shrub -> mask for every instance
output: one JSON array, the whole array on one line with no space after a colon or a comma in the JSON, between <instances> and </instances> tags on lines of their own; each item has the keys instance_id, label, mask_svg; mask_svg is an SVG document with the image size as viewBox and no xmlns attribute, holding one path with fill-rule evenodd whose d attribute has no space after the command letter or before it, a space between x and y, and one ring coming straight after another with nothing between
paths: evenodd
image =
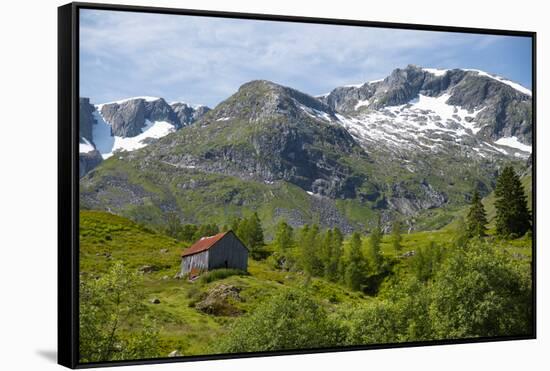
<instances>
[{"instance_id":1,"label":"shrub","mask_svg":"<svg viewBox=\"0 0 550 371\"><path fill-rule=\"evenodd\" d=\"M139 277L134 273L127 270L121 262L115 262L108 272L96 280L91 278L80 280L80 362L91 362L135 359L151 357L158 355L158 331L155 327L155 323L144 314L143 302L144 298L139 286ZM138 321L140 330L131 334L122 334L122 329L130 324L132 320Z\"/></svg>"},{"instance_id":2,"label":"shrub","mask_svg":"<svg viewBox=\"0 0 550 371\"><path fill-rule=\"evenodd\" d=\"M532 333L532 296L530 266L513 259L507 253L481 241L472 241L467 249L454 251L447 259L435 276L430 314L436 335L440 338L459 338L485 336L523 335Z\"/></svg>"},{"instance_id":3,"label":"shrub","mask_svg":"<svg viewBox=\"0 0 550 371\"><path fill-rule=\"evenodd\" d=\"M242 318L234 323L227 335L215 346L215 350L223 353L279 350L327 347L341 345L343 340L343 334L338 324L329 317L325 309L308 294L301 290L286 290L260 305L249 315Z\"/></svg>"}]
</instances>

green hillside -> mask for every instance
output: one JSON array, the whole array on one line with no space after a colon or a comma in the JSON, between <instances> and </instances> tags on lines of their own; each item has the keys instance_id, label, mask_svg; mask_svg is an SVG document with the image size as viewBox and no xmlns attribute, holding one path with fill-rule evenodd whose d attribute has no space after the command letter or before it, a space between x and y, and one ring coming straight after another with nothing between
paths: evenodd
<instances>
[{"instance_id":1,"label":"green hillside","mask_svg":"<svg viewBox=\"0 0 550 371\"><path fill-rule=\"evenodd\" d=\"M138 273L137 290L140 294L140 310L130 314L120 326L121 337L137 335L142 328L139 321L144 317L151 318L158 333L153 356L164 357L176 350L183 355L193 355L213 353L220 351L241 351L239 336L245 336L259 343L250 343L245 350L270 348L247 332L246 326L258 326L258 312L278 319L276 300L292 293L304 293L297 305L312 305L314 312L320 311L332 328L338 329L338 334L321 345L341 345L345 344L442 338L446 332L438 333L436 327L425 323L428 313L424 304L408 301L428 297L438 303L430 288L437 280L427 286L416 280L419 259L431 256L430 249L443 248L444 256L462 253L454 246L455 232L451 229L403 234L401 253L408 257L396 257L390 236L383 236L381 246L382 257L388 270L381 277L378 292L367 294L349 289L342 283L329 282L322 278L309 276L299 269L283 270L274 267L272 258L263 261L249 260L249 273L217 269L194 282L173 278L179 269L181 252L187 245L120 216L100 211L80 211L80 270L82 283L91 284L99 277L107 276L115 263L121 261L129 272ZM511 242L488 237L479 251L481 258L490 252L490 261L501 261L501 275L527 273L531 252L531 238L525 237ZM379 330L371 329L362 320L381 310L374 318L392 317L396 325L382 324ZM429 326L422 334L409 330L413 323L417 326ZM298 337L295 344L305 347L314 345ZM363 238L363 254L368 255L367 238ZM507 334L513 330L502 328L496 334ZM350 247L347 239L343 245L347 254ZM464 335L473 336L484 334L473 331ZM377 334L382 328L386 337L379 338ZM500 312L503 322L508 316ZM455 274L468 274L466 269ZM290 313L290 321L296 313ZM308 317L299 321L313 320ZM267 251L273 250L268 244Z\"/></svg>"},{"instance_id":2,"label":"green hillside","mask_svg":"<svg viewBox=\"0 0 550 371\"><path fill-rule=\"evenodd\" d=\"M337 307L351 303L372 300L359 292L351 292L339 285L315 278L306 280L301 272L284 272L271 269L265 262L249 261L249 275L238 275L207 283L187 281L173 278L179 269L181 251L187 246L164 235L152 231L125 218L104 212L94 211L81 211L80 216L81 221L80 236L80 265L81 279L86 280L105 273L115 261L123 261L128 270L137 271L144 266L152 266L154 271L141 275L140 287L144 294L144 303L148 314L157 321L160 328L160 341L159 356L165 356L176 348L185 355L204 354L210 352L210 346L216 339L227 331L229 325L237 317L209 315L193 308L194 303L204 294L221 283L239 288L241 301L235 301L231 303L235 308L231 310L238 313L251 312L259 303L288 288L302 288L307 283L312 297L328 307ZM160 304L151 304L150 300L160 298Z\"/></svg>"}]
</instances>

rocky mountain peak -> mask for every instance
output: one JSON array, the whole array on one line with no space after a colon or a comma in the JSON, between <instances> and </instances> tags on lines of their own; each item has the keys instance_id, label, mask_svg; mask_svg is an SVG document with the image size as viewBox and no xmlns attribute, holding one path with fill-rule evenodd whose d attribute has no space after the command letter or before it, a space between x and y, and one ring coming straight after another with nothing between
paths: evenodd
<instances>
[{"instance_id":1,"label":"rocky mountain peak","mask_svg":"<svg viewBox=\"0 0 550 371\"><path fill-rule=\"evenodd\" d=\"M165 121L179 127L179 123L176 114L163 98L152 99L141 98L133 98L118 102L102 104L98 108L103 118L111 124L113 135L123 137L133 137L142 133L142 129L146 126L146 119L152 122L157 121Z\"/></svg>"},{"instance_id":2,"label":"rocky mountain peak","mask_svg":"<svg viewBox=\"0 0 550 371\"><path fill-rule=\"evenodd\" d=\"M335 118L335 111L327 104L314 97L289 87L284 86L267 80L253 80L242 85L236 93L223 102L218 105L215 109L214 120L224 120L238 118L253 121L257 121L277 115L289 116L295 119L301 117L321 118L327 121Z\"/></svg>"}]
</instances>

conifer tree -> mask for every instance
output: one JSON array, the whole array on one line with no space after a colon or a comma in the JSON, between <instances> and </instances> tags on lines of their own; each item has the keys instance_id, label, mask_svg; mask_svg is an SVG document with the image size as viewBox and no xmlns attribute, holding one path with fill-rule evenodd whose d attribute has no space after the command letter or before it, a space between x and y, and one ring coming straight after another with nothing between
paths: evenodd
<instances>
[{"instance_id":1,"label":"conifer tree","mask_svg":"<svg viewBox=\"0 0 550 371\"><path fill-rule=\"evenodd\" d=\"M363 271L364 267L363 260L364 260L361 249L362 242L361 241L361 237L359 233L355 232L352 236L349 243L348 261L347 266L345 272L345 282L348 287L353 290L359 290L363 281Z\"/></svg>"},{"instance_id":2,"label":"conifer tree","mask_svg":"<svg viewBox=\"0 0 550 371\"><path fill-rule=\"evenodd\" d=\"M325 265L325 278L331 281L338 281L343 274L342 273L343 266L342 261L343 250L342 246L343 242L343 237L342 233L338 228L334 228L332 232L332 237L330 243L330 258L327 265Z\"/></svg>"},{"instance_id":3,"label":"conifer tree","mask_svg":"<svg viewBox=\"0 0 550 371\"><path fill-rule=\"evenodd\" d=\"M380 246L382 238L382 232L380 222L379 220L376 227L374 228L369 237L367 247L367 260L369 265L369 269L371 274L377 274L380 272L382 265L382 261L381 248Z\"/></svg>"},{"instance_id":4,"label":"conifer tree","mask_svg":"<svg viewBox=\"0 0 550 371\"><path fill-rule=\"evenodd\" d=\"M165 234L169 236L174 238L179 239L181 238L180 233L181 235L182 228L180 220L177 214L173 212L170 212L167 217L167 221L165 230Z\"/></svg>"},{"instance_id":5,"label":"conifer tree","mask_svg":"<svg viewBox=\"0 0 550 371\"><path fill-rule=\"evenodd\" d=\"M325 276L327 267L330 265L333 249L332 241L333 237L333 232L331 229L327 229L322 235L320 239L320 243L319 266L319 273L321 276Z\"/></svg>"},{"instance_id":6,"label":"conifer tree","mask_svg":"<svg viewBox=\"0 0 550 371\"><path fill-rule=\"evenodd\" d=\"M487 219L485 210L480 198L479 192L475 189L472 199L470 208L467 217L467 234L469 238L476 237L482 237L486 236L487 226Z\"/></svg>"},{"instance_id":7,"label":"conifer tree","mask_svg":"<svg viewBox=\"0 0 550 371\"><path fill-rule=\"evenodd\" d=\"M263 229L257 213L255 213L251 216L243 219L238 223L238 227L236 232L237 236L241 239L250 251L253 258L258 258L261 256L262 250L265 244L264 242Z\"/></svg>"},{"instance_id":8,"label":"conifer tree","mask_svg":"<svg viewBox=\"0 0 550 371\"><path fill-rule=\"evenodd\" d=\"M397 257L402 248L402 237L401 233L402 225L400 219L395 219L392 225L392 246Z\"/></svg>"},{"instance_id":9,"label":"conifer tree","mask_svg":"<svg viewBox=\"0 0 550 371\"><path fill-rule=\"evenodd\" d=\"M273 244L276 250L282 253L290 249L294 246L294 241L293 230L291 226L287 224L285 220L282 220L278 223Z\"/></svg>"},{"instance_id":10,"label":"conifer tree","mask_svg":"<svg viewBox=\"0 0 550 371\"><path fill-rule=\"evenodd\" d=\"M299 252L301 267L308 274L313 276L320 275L321 271L319 265L319 257L318 253L319 245L319 229L317 225L310 226L306 225L300 230L299 243Z\"/></svg>"},{"instance_id":11,"label":"conifer tree","mask_svg":"<svg viewBox=\"0 0 550 371\"><path fill-rule=\"evenodd\" d=\"M511 166L506 166L497 180L495 191L496 200L495 205L497 213L496 218L496 231L498 235L507 237L511 235L515 235L520 236L526 233L531 227L530 217L530 213L527 206L527 199L523 187L519 178Z\"/></svg>"}]
</instances>

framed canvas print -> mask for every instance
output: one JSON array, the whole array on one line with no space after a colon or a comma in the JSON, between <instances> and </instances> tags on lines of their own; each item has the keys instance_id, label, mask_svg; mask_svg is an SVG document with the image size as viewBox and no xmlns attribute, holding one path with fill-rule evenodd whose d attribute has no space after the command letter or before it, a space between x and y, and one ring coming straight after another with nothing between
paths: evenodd
<instances>
[{"instance_id":1,"label":"framed canvas print","mask_svg":"<svg viewBox=\"0 0 550 371\"><path fill-rule=\"evenodd\" d=\"M531 339L535 337L535 32L479 29L208 11L74 3L59 7L59 363L72 368L128 364L168 362L489 341Z\"/></svg>"}]
</instances>

